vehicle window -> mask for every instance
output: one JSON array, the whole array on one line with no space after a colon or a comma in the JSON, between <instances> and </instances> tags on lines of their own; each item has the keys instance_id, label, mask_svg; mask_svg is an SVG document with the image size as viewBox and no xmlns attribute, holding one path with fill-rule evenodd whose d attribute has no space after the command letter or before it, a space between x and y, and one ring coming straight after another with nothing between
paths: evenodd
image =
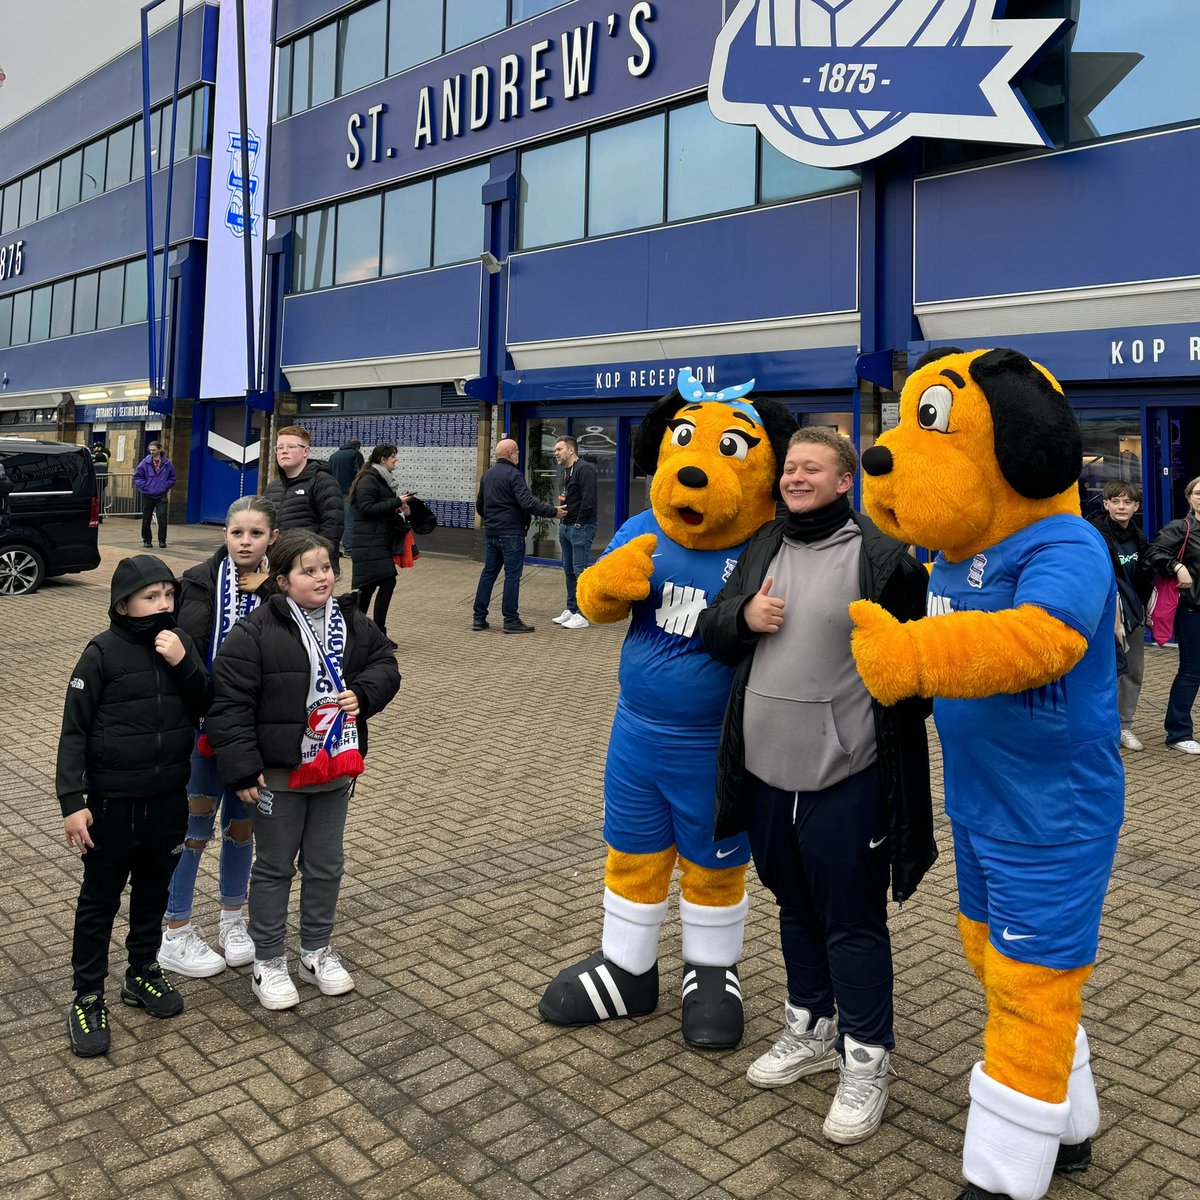
<instances>
[{"instance_id":1,"label":"vehicle window","mask_svg":"<svg viewBox=\"0 0 1200 1200\"><path fill-rule=\"evenodd\" d=\"M13 494L64 491L72 491L70 476L61 458L67 456L51 455L28 452L17 452L3 456L3 460L6 473L13 486Z\"/></svg>"}]
</instances>

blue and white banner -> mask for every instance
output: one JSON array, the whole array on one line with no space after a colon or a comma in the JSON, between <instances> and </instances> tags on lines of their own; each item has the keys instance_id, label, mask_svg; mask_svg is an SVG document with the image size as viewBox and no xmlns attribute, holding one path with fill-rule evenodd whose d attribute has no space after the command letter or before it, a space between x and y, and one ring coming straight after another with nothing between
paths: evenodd
<instances>
[{"instance_id":1,"label":"blue and white banner","mask_svg":"<svg viewBox=\"0 0 1200 1200\"><path fill-rule=\"evenodd\" d=\"M923 136L1028 145L1050 144L1012 84L1013 77L1065 24L1059 20L996 20L996 0L740 0L717 38L709 81L709 104L720 121L756 126L772 145L792 159L817 167L842 168L872 160L912 137Z\"/></svg>"}]
</instances>

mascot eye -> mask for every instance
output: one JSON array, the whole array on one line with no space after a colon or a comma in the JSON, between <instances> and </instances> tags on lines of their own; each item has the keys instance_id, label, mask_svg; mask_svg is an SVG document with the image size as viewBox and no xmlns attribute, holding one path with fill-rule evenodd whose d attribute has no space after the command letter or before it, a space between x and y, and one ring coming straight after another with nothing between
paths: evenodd
<instances>
[{"instance_id":1,"label":"mascot eye","mask_svg":"<svg viewBox=\"0 0 1200 1200\"><path fill-rule=\"evenodd\" d=\"M944 385L936 384L924 390L918 402L917 419L921 428L942 433L948 433L950 413L953 403L952 392Z\"/></svg>"},{"instance_id":2,"label":"mascot eye","mask_svg":"<svg viewBox=\"0 0 1200 1200\"><path fill-rule=\"evenodd\" d=\"M671 439L671 444L675 446L684 447L688 446L692 441L694 434L694 426L686 423L682 423L673 428Z\"/></svg>"},{"instance_id":3,"label":"mascot eye","mask_svg":"<svg viewBox=\"0 0 1200 1200\"><path fill-rule=\"evenodd\" d=\"M728 431L723 434L718 447L719 452L721 456L744 460L747 455L752 444L756 444L758 439L749 439L739 432Z\"/></svg>"}]
</instances>

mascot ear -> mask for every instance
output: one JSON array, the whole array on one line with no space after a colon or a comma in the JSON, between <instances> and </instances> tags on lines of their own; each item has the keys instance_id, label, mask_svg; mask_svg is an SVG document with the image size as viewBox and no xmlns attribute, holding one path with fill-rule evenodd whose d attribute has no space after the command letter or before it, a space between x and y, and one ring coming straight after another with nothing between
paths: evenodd
<instances>
[{"instance_id":1,"label":"mascot ear","mask_svg":"<svg viewBox=\"0 0 1200 1200\"><path fill-rule=\"evenodd\" d=\"M923 354L914 365L913 372L922 368L930 363L951 355L964 353L960 348L952 346L931 348Z\"/></svg>"},{"instance_id":2,"label":"mascot ear","mask_svg":"<svg viewBox=\"0 0 1200 1200\"><path fill-rule=\"evenodd\" d=\"M642 421L635 433L633 441L633 457L636 468L647 476L657 471L658 457L663 435L666 430L668 421L683 407L690 402L676 390L669 393L657 402Z\"/></svg>"},{"instance_id":3,"label":"mascot ear","mask_svg":"<svg viewBox=\"0 0 1200 1200\"><path fill-rule=\"evenodd\" d=\"M775 468L772 486L772 494L776 500L781 498L778 486L787 452L789 440L798 427L796 420L783 404L767 398L751 397L751 402L761 419L775 457Z\"/></svg>"},{"instance_id":4,"label":"mascot ear","mask_svg":"<svg viewBox=\"0 0 1200 1200\"><path fill-rule=\"evenodd\" d=\"M993 421L996 460L1005 479L1017 494L1028 499L1047 499L1061 493L1076 482L1082 468L1082 438L1078 420L1066 399L1025 355L1010 349L995 349L976 358L969 364L969 373L989 403Z\"/></svg>"}]
</instances>

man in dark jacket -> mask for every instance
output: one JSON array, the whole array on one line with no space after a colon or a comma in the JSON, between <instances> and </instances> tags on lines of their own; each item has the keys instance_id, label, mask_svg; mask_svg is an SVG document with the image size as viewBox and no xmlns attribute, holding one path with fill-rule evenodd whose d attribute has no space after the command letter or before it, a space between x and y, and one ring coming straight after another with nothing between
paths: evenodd
<instances>
[{"instance_id":1,"label":"man in dark jacket","mask_svg":"<svg viewBox=\"0 0 1200 1200\"><path fill-rule=\"evenodd\" d=\"M901 545L848 505L857 459L852 444L834 431L810 426L792 436L780 486L789 515L763 528L747 546L725 587L699 619L698 632L712 656L737 667L718 754L716 838L747 830L756 869L777 900L788 987L783 1036L746 1073L756 1087L777 1087L818 1071L840 1070L840 1082L823 1129L828 1139L841 1144L857 1143L878 1129L886 1102L893 1038L892 963L886 911L889 872L896 900L907 898L935 857L925 721L930 706L917 699L885 710L873 701L857 673L851 653L849 603L861 597L873 598L903 621L924 615L926 574Z\"/></svg>"},{"instance_id":2,"label":"man in dark jacket","mask_svg":"<svg viewBox=\"0 0 1200 1200\"><path fill-rule=\"evenodd\" d=\"M148 447L149 452L134 470L133 485L142 497L142 540L144 548L151 548L151 516L157 520L159 548L166 548L169 511L169 493L176 481L176 473L173 465L163 451L159 442L151 441Z\"/></svg>"},{"instance_id":3,"label":"man in dark jacket","mask_svg":"<svg viewBox=\"0 0 1200 1200\"><path fill-rule=\"evenodd\" d=\"M519 586L525 558L525 536L533 516L562 518L566 507L556 508L534 497L518 467L519 451L516 440L505 438L496 443L496 463L483 474L475 505L485 533L485 564L478 584L474 607L472 629L476 631L488 629L487 615L494 584L502 566L505 575L502 594L503 632L508 633L531 633L535 628L522 622L519 613Z\"/></svg>"},{"instance_id":4,"label":"man in dark jacket","mask_svg":"<svg viewBox=\"0 0 1200 1200\"><path fill-rule=\"evenodd\" d=\"M343 444L329 459L329 469L346 498L344 505L344 530L342 544L346 554L352 553L354 511L348 497L352 482L365 461L361 449L361 441L353 437Z\"/></svg>"},{"instance_id":5,"label":"man in dark jacket","mask_svg":"<svg viewBox=\"0 0 1200 1200\"><path fill-rule=\"evenodd\" d=\"M342 490L324 462L310 460L310 434L301 426L289 426L279 430L276 436L276 456L280 474L267 488L264 495L276 505L279 530L302 529L317 533L329 541L334 550L330 561L337 571L337 549L341 543L344 525L344 496Z\"/></svg>"},{"instance_id":6,"label":"man in dark jacket","mask_svg":"<svg viewBox=\"0 0 1200 1200\"><path fill-rule=\"evenodd\" d=\"M562 470L560 502L566 509L560 528L559 536L566 587L566 609L553 621L564 628L573 630L587 628L590 622L579 612L576 600L577 577L589 564L590 549L597 529L597 472L591 464L580 458L576 438L568 436L558 438L554 448L555 457Z\"/></svg>"}]
</instances>

